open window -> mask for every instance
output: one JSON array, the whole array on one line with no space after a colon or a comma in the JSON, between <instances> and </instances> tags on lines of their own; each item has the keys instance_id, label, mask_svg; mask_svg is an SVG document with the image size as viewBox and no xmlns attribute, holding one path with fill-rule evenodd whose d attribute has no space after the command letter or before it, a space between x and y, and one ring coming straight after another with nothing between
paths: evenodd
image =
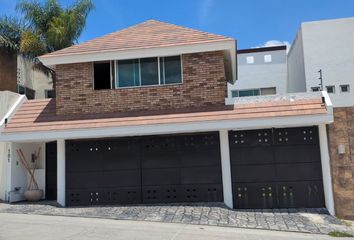
<instances>
[{"instance_id":1,"label":"open window","mask_svg":"<svg viewBox=\"0 0 354 240\"><path fill-rule=\"evenodd\" d=\"M108 62L94 62L94 87L95 90L107 89L111 89L111 65L110 61L106 61Z\"/></svg>"}]
</instances>

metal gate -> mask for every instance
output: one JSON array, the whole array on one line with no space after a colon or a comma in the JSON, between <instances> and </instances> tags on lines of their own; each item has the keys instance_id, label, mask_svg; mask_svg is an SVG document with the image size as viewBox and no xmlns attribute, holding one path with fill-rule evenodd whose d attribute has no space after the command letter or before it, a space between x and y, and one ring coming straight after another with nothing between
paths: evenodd
<instances>
[{"instance_id":1,"label":"metal gate","mask_svg":"<svg viewBox=\"0 0 354 240\"><path fill-rule=\"evenodd\" d=\"M232 176L234 208L286 208L309 207L324 207L324 198L322 180L322 175L318 131L317 127L302 127L300 128L290 128L268 129L241 131L232 131L229 133Z\"/></svg>"},{"instance_id":2,"label":"metal gate","mask_svg":"<svg viewBox=\"0 0 354 240\"><path fill-rule=\"evenodd\" d=\"M218 202L223 200L219 138L218 133L201 133L203 134L137 137L91 140L71 140L66 142L66 201L68 206L79 205L101 205L147 203L187 202L213 201Z\"/></svg>"}]
</instances>

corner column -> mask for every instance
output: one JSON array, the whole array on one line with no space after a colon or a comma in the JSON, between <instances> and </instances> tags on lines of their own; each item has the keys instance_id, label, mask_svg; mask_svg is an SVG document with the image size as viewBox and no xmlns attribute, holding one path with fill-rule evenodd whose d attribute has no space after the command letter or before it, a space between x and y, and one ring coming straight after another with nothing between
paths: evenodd
<instances>
[{"instance_id":1,"label":"corner column","mask_svg":"<svg viewBox=\"0 0 354 240\"><path fill-rule=\"evenodd\" d=\"M319 139L320 149L321 161L322 169L323 183L325 199L325 204L327 209L331 215L335 215L334 201L333 194L332 178L331 173L330 159L328 145L327 133L326 126L325 124L322 124L318 126L319 130Z\"/></svg>"},{"instance_id":2,"label":"corner column","mask_svg":"<svg viewBox=\"0 0 354 240\"><path fill-rule=\"evenodd\" d=\"M223 192L223 196L225 205L231 208L233 208L233 199L232 188L231 167L230 158L229 141L228 130L221 130L219 131L220 141L221 162L222 172Z\"/></svg>"},{"instance_id":3,"label":"corner column","mask_svg":"<svg viewBox=\"0 0 354 240\"><path fill-rule=\"evenodd\" d=\"M66 178L65 173L65 161L66 163L65 156L65 140L63 139L58 139L57 142L57 201L60 205L64 207L65 205L65 184L66 186L65 180Z\"/></svg>"}]
</instances>

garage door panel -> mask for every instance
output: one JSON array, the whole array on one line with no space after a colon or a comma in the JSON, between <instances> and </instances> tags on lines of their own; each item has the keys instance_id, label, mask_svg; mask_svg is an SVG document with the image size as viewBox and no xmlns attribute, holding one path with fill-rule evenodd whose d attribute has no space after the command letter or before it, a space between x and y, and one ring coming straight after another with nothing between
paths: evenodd
<instances>
[{"instance_id":1,"label":"garage door panel","mask_svg":"<svg viewBox=\"0 0 354 240\"><path fill-rule=\"evenodd\" d=\"M158 203L165 202L169 203L178 202L219 202L223 200L222 184L213 184L203 185L197 184L199 185L173 185L153 186L143 187L143 202L150 203Z\"/></svg>"},{"instance_id":2,"label":"garage door panel","mask_svg":"<svg viewBox=\"0 0 354 240\"><path fill-rule=\"evenodd\" d=\"M286 182L278 184L279 200L279 206L283 208L306 207L325 207L324 202L323 188L322 181L302 181L300 182Z\"/></svg>"},{"instance_id":3,"label":"garage door panel","mask_svg":"<svg viewBox=\"0 0 354 240\"><path fill-rule=\"evenodd\" d=\"M252 208L260 208L258 209L267 208L273 208L277 207L276 189L276 185L273 183L262 182L264 183L253 183L235 184L233 185L234 207L243 209Z\"/></svg>"},{"instance_id":4,"label":"garage door panel","mask_svg":"<svg viewBox=\"0 0 354 240\"><path fill-rule=\"evenodd\" d=\"M220 153L221 152L216 149L204 149L206 150L198 151L183 151L180 158L181 160L180 166L183 167L205 166L207 166L220 165Z\"/></svg>"},{"instance_id":5,"label":"garage door panel","mask_svg":"<svg viewBox=\"0 0 354 240\"><path fill-rule=\"evenodd\" d=\"M220 183L222 182L222 178L220 174L221 168L217 166L212 166L214 167L200 167L182 168L180 169L181 173L181 184L197 184L216 183Z\"/></svg>"},{"instance_id":6,"label":"garage door panel","mask_svg":"<svg viewBox=\"0 0 354 240\"><path fill-rule=\"evenodd\" d=\"M175 168L180 166L180 157L178 153L171 151L163 151L165 152L151 153L147 153L143 155L142 168L146 169L147 168Z\"/></svg>"},{"instance_id":7,"label":"garage door panel","mask_svg":"<svg viewBox=\"0 0 354 240\"><path fill-rule=\"evenodd\" d=\"M320 162L320 154L319 149L317 145L294 145L290 146L286 146L276 147L274 148L275 160L276 163L292 163L313 162Z\"/></svg>"},{"instance_id":8,"label":"garage door panel","mask_svg":"<svg viewBox=\"0 0 354 240\"><path fill-rule=\"evenodd\" d=\"M232 174L234 202L236 208L273 208L304 207L323 207L324 203L322 181L322 174L318 133L317 127L302 127L298 128L289 128L273 129L269 129L250 131L238 131L229 133L230 146L231 170ZM267 144L265 144L264 133L267 133Z\"/></svg>"},{"instance_id":9,"label":"garage door panel","mask_svg":"<svg viewBox=\"0 0 354 240\"><path fill-rule=\"evenodd\" d=\"M76 172L74 173L67 173L66 176L66 182L67 182L66 186L68 189L75 188L89 189L90 188L97 188L101 186L102 185L103 173L101 172Z\"/></svg>"},{"instance_id":10,"label":"garage door panel","mask_svg":"<svg viewBox=\"0 0 354 240\"><path fill-rule=\"evenodd\" d=\"M279 181L305 181L316 180L320 180L322 179L321 168L321 163L299 163L297 164L280 164L276 165L277 179Z\"/></svg>"},{"instance_id":11,"label":"garage door panel","mask_svg":"<svg viewBox=\"0 0 354 240\"><path fill-rule=\"evenodd\" d=\"M244 165L261 164L274 163L273 149L269 147L251 147L247 148L243 147L245 148L231 148L230 151L231 156L236 156L232 158L231 159L231 164L234 165Z\"/></svg>"},{"instance_id":12,"label":"garage door panel","mask_svg":"<svg viewBox=\"0 0 354 240\"><path fill-rule=\"evenodd\" d=\"M240 183L245 182L249 182L270 181L274 181L276 178L276 171L273 165L268 164L266 165L233 165L232 168L232 182L238 182Z\"/></svg>"},{"instance_id":13,"label":"garage door panel","mask_svg":"<svg viewBox=\"0 0 354 240\"><path fill-rule=\"evenodd\" d=\"M66 174L67 186L66 191L68 205L95 205L137 203L189 202L198 201L222 201L222 185L219 137L218 133L200 133L194 134L167 136L153 136L143 137L91 140L73 140L67 141L67 164Z\"/></svg>"},{"instance_id":14,"label":"garage door panel","mask_svg":"<svg viewBox=\"0 0 354 240\"><path fill-rule=\"evenodd\" d=\"M140 156L132 154L116 153L118 154L103 155L101 164L103 165L102 169L106 171L109 170L116 170L131 169L135 169L140 168Z\"/></svg>"},{"instance_id":15,"label":"garage door panel","mask_svg":"<svg viewBox=\"0 0 354 240\"><path fill-rule=\"evenodd\" d=\"M102 187L124 187L122 186L129 187L140 186L141 182L141 173L140 169L136 169L132 170L127 170L115 171L103 172L102 177L104 178L100 181L102 182Z\"/></svg>"},{"instance_id":16,"label":"garage door panel","mask_svg":"<svg viewBox=\"0 0 354 240\"><path fill-rule=\"evenodd\" d=\"M142 173L142 186L157 185L181 184L180 183L180 172L179 168L168 168L166 169L144 169Z\"/></svg>"},{"instance_id":17,"label":"garage door panel","mask_svg":"<svg viewBox=\"0 0 354 240\"><path fill-rule=\"evenodd\" d=\"M245 147L266 146L271 146L272 144L272 129L261 129L260 130L256 130L234 131L230 131L229 134L229 138L230 146L233 147Z\"/></svg>"},{"instance_id":18,"label":"garage door panel","mask_svg":"<svg viewBox=\"0 0 354 240\"><path fill-rule=\"evenodd\" d=\"M318 129L315 127L303 127L299 128L284 128L274 129L274 144L279 145L284 145L301 144L299 145L305 144L303 145L312 144L318 144Z\"/></svg>"}]
</instances>

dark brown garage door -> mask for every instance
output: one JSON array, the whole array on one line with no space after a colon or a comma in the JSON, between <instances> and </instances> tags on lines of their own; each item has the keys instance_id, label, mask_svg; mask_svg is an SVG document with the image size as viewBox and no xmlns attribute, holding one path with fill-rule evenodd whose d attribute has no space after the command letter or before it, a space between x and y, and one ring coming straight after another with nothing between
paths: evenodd
<instances>
[{"instance_id":1,"label":"dark brown garage door","mask_svg":"<svg viewBox=\"0 0 354 240\"><path fill-rule=\"evenodd\" d=\"M187 202L213 201L218 202L223 201L219 138L218 133L201 133L203 134L183 135L138 137L92 140L66 141L66 198L68 206L79 205L94 205L148 203Z\"/></svg>"},{"instance_id":2,"label":"dark brown garage door","mask_svg":"<svg viewBox=\"0 0 354 240\"><path fill-rule=\"evenodd\" d=\"M324 201L318 133L317 127L304 127L302 128L293 128L267 129L243 131L233 131L229 133L232 174L234 205L235 208L280 208L313 207L324 207Z\"/></svg>"}]
</instances>

